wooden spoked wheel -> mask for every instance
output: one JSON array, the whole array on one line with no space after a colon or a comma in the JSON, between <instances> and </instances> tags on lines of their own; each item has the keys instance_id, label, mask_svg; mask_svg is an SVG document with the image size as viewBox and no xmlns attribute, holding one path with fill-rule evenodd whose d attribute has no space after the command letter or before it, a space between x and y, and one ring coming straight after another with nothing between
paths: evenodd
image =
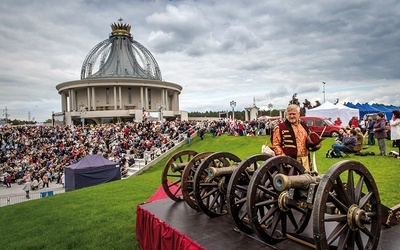
<instances>
[{"instance_id":1,"label":"wooden spoked wheel","mask_svg":"<svg viewBox=\"0 0 400 250\"><path fill-rule=\"evenodd\" d=\"M274 244L286 238L287 233L292 233L297 234L302 232L306 227L311 216L311 210L299 208L297 206L281 208L278 203L281 192L277 191L273 184L273 179L276 174L284 174L289 176L302 174L305 170L303 166L293 158L286 156L278 156L266 160L255 172L249 184L249 188L247 196L247 210L253 230L261 239L270 244Z\"/></svg>"},{"instance_id":2,"label":"wooden spoked wheel","mask_svg":"<svg viewBox=\"0 0 400 250\"><path fill-rule=\"evenodd\" d=\"M192 208L197 211L201 211L197 205L194 195L194 176L199 165L203 162L205 158L214 153L212 152L204 152L196 155L188 162L182 174L182 184L181 182L182 190L182 194L183 198L188 205Z\"/></svg>"},{"instance_id":3,"label":"wooden spoked wheel","mask_svg":"<svg viewBox=\"0 0 400 250\"><path fill-rule=\"evenodd\" d=\"M193 157L197 152L190 150L186 150L179 152L172 156L168 161L165 166L163 170L162 179L162 186L164 191L168 196L170 198L175 201L179 201L182 200L181 187L182 180L181 178L183 170L186 165Z\"/></svg>"},{"instance_id":4,"label":"wooden spoked wheel","mask_svg":"<svg viewBox=\"0 0 400 250\"><path fill-rule=\"evenodd\" d=\"M259 155L254 155L245 159L239 165L234 171L230 179L228 184L227 195L227 207L229 215L237 226L237 228L244 232L249 234L253 232L248 215L247 210L247 198L248 186L252 177L254 173L264 161L268 160L271 157L260 153Z\"/></svg>"},{"instance_id":5,"label":"wooden spoked wheel","mask_svg":"<svg viewBox=\"0 0 400 250\"><path fill-rule=\"evenodd\" d=\"M205 214L211 217L216 217L227 213L226 202L226 193L229 180L230 177L233 172L233 168L229 168L231 172L227 174L223 174L214 178L209 178L209 171L211 168L218 169L222 169L236 165L241 161L239 157L231 153L225 152L219 152L210 155L199 166L196 171L194 182L194 193L197 205Z\"/></svg>"},{"instance_id":6,"label":"wooden spoked wheel","mask_svg":"<svg viewBox=\"0 0 400 250\"><path fill-rule=\"evenodd\" d=\"M381 231L381 208L380 199L377 187L371 174L365 166L358 162L354 161L341 161L332 166L323 177L317 189L312 217L314 222L313 228L314 232L314 240L318 249L377 249Z\"/></svg>"}]
</instances>

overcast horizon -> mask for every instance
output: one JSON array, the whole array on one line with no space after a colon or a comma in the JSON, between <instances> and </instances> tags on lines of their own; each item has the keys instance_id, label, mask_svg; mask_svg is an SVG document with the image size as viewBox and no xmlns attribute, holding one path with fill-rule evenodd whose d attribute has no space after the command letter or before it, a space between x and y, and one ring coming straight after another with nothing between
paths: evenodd
<instances>
[{"instance_id":1,"label":"overcast horizon","mask_svg":"<svg viewBox=\"0 0 400 250\"><path fill-rule=\"evenodd\" d=\"M2 56L0 71L0 117L4 119L6 106L10 119L44 121L51 118L52 112L61 112L61 97L55 88L58 84L79 79L83 61L94 46L107 38L111 32L110 24L117 22L119 18L131 25L133 38L147 48L158 62L164 81L176 83L183 87L180 97L180 111L231 111L230 103L233 99L236 103L235 110L240 111L255 104L265 110L271 102L275 110L285 108L295 92L301 104L306 98L314 105L317 100L323 103L324 99L333 103L339 98L339 102L372 103L400 106L400 73L399 68L400 42L400 3L394 0L382 1L330 1L326 0L314 2L237 0L227 1L180 1L144 0L140 1L82 0L62 1L42 0L38 1L6 0L1 2L0 52Z\"/></svg>"}]
</instances>

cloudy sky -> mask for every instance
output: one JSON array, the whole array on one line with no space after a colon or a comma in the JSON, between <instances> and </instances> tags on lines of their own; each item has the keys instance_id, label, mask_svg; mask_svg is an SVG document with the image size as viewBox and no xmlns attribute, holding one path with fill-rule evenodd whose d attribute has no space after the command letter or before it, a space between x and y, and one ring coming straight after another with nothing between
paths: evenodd
<instances>
[{"instance_id":1,"label":"cloudy sky","mask_svg":"<svg viewBox=\"0 0 400 250\"><path fill-rule=\"evenodd\" d=\"M276 108L285 108L295 92L302 103L306 97L314 105L316 100L334 102L338 97L341 102L363 102L400 105L400 2L396 0L322 0L318 1L272 0L201 0L196 1L136 0L74 0L66 1L44 0L3 0L0 4L0 112L0 117L4 119L6 106L10 119L45 121L50 118L52 111L61 112L61 98L55 87L59 83L80 79L80 72L84 59L93 47L108 37L111 31L110 24L121 18L133 27L131 31L134 38L151 52L159 64L164 80L180 84L183 88L180 98L180 109L188 111L214 111L231 110L230 101L236 101L236 111L253 105L254 100L257 107L267 107L270 102Z\"/></svg>"}]
</instances>

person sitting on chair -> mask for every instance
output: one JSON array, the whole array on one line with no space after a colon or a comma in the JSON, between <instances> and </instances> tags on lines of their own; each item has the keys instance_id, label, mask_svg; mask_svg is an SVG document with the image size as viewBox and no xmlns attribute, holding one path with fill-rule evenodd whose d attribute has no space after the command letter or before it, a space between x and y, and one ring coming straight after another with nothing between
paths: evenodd
<instances>
[{"instance_id":1,"label":"person sitting on chair","mask_svg":"<svg viewBox=\"0 0 400 250\"><path fill-rule=\"evenodd\" d=\"M35 190L38 189L39 185L37 178L34 178L34 179L31 185L31 190Z\"/></svg>"},{"instance_id":2,"label":"person sitting on chair","mask_svg":"<svg viewBox=\"0 0 400 250\"><path fill-rule=\"evenodd\" d=\"M350 134L345 134L343 140L343 144L335 143L332 146L333 150L338 157L342 157L341 152L349 153L353 153L355 145L356 145L357 139L356 134L357 136L357 132L355 129L351 129Z\"/></svg>"},{"instance_id":3,"label":"person sitting on chair","mask_svg":"<svg viewBox=\"0 0 400 250\"><path fill-rule=\"evenodd\" d=\"M344 128L340 128L338 132L338 134L336 138L335 139L335 143L342 144L344 136L346 133Z\"/></svg>"},{"instance_id":4,"label":"person sitting on chair","mask_svg":"<svg viewBox=\"0 0 400 250\"><path fill-rule=\"evenodd\" d=\"M362 149L364 141L364 136L362 132L361 128L357 128L359 127L355 128L356 132L357 132L356 137L356 143L353 149L355 153L356 152L359 153Z\"/></svg>"}]
</instances>

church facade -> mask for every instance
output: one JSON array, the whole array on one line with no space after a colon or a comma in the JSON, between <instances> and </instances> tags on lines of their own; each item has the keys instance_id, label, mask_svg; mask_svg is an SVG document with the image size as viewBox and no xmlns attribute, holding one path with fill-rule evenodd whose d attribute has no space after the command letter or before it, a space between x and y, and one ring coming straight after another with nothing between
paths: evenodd
<instances>
[{"instance_id":1,"label":"church facade","mask_svg":"<svg viewBox=\"0 0 400 250\"><path fill-rule=\"evenodd\" d=\"M140 121L144 119L153 119L158 120L179 118L187 121L187 112L179 111L179 96L182 90L181 86L175 83L163 81L160 68L152 54L142 45L133 38L130 31L132 26L123 23L121 18L118 23L111 24L112 31L109 37L95 46L89 53L83 62L80 80L64 82L57 85L56 89L61 96L61 104L62 112L53 114L53 120L69 125L71 124L88 123L99 124L111 122Z\"/></svg>"}]
</instances>

